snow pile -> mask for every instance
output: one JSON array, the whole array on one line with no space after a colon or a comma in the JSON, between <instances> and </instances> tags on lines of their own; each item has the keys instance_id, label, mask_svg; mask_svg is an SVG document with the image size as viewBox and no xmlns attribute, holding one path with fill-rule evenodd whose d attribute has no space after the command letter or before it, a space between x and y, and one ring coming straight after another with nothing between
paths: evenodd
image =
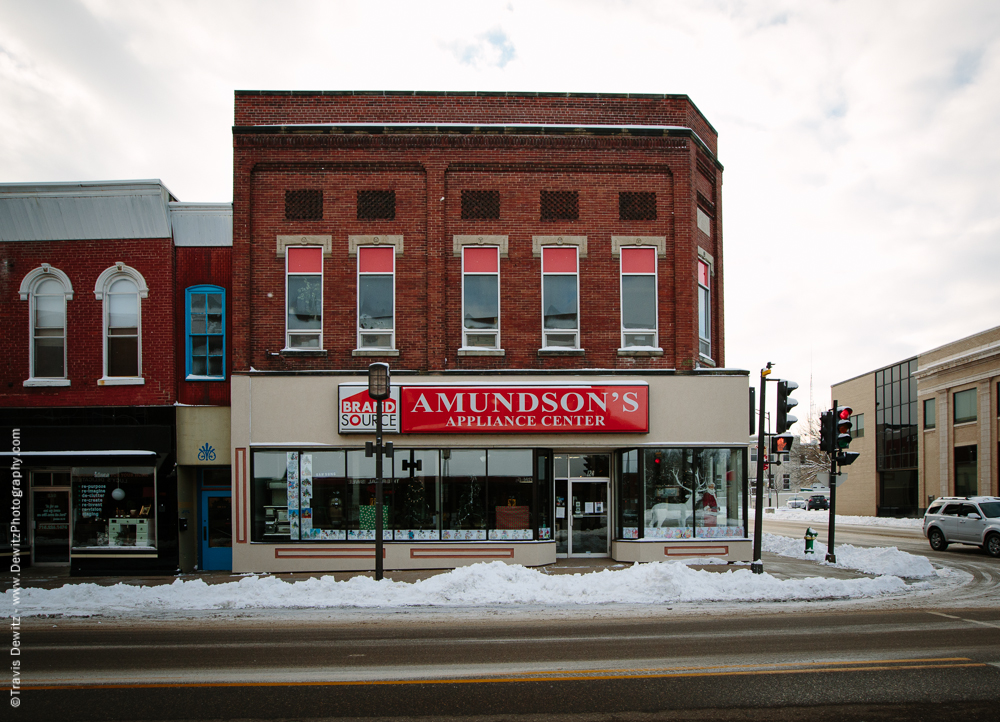
<instances>
[{"instance_id":1,"label":"snow pile","mask_svg":"<svg viewBox=\"0 0 1000 722\"><path fill-rule=\"evenodd\" d=\"M837 567L878 575L888 575L912 579L938 576L937 572L926 557L913 555L899 550L895 547L866 548L849 545L837 545L836 550ZM825 556L829 547L817 539L814 543L815 554L806 555L804 540L764 532L762 539L762 551L787 557L814 560L825 565Z\"/></svg>"},{"instance_id":2,"label":"snow pile","mask_svg":"<svg viewBox=\"0 0 1000 722\"><path fill-rule=\"evenodd\" d=\"M922 518L900 518L836 515L836 525L904 528L921 529L923 522ZM815 510L795 509L784 507L777 507L773 513L769 513L768 517L777 520L827 522L830 513L826 510Z\"/></svg>"},{"instance_id":3,"label":"snow pile","mask_svg":"<svg viewBox=\"0 0 1000 722\"><path fill-rule=\"evenodd\" d=\"M58 614L71 615L196 610L299 608L381 608L427 606L448 606L636 604L666 604L684 602L747 601L803 601L868 598L901 593L908 587L898 575L844 580L823 578L780 580L768 574L755 575L747 568L719 573L693 569L685 564L661 562L634 565L625 569L570 575L550 575L518 565L490 562L460 568L413 583L357 577L339 582L328 576L289 583L274 577L250 576L234 582L210 585L201 580L177 580L169 585L143 587L120 584L109 587L91 584L69 584L57 589L22 589L20 606L22 615Z\"/></svg>"}]
</instances>

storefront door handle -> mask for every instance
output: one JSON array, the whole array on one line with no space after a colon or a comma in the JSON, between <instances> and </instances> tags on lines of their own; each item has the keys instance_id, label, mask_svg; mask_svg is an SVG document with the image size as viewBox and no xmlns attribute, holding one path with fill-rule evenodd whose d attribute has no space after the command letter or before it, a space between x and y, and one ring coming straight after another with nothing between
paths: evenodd
<instances>
[{"instance_id":1,"label":"storefront door handle","mask_svg":"<svg viewBox=\"0 0 1000 722\"><path fill-rule=\"evenodd\" d=\"M203 541L207 541L207 526L203 526Z\"/></svg>"}]
</instances>

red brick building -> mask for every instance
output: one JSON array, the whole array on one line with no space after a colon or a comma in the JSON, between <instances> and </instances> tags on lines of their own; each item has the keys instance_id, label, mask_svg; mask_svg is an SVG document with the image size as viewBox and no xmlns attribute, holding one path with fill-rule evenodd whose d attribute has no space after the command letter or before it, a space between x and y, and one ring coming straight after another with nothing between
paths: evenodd
<instances>
[{"instance_id":1,"label":"red brick building","mask_svg":"<svg viewBox=\"0 0 1000 722\"><path fill-rule=\"evenodd\" d=\"M223 434L214 437L215 460L228 488L228 366L221 348L224 329L214 334L192 332L192 289L202 289L196 300L225 298L229 288L231 210L229 206L180 204L159 181L0 184L0 318L4 371L0 402L4 437L17 440L4 455L11 460L12 491L20 491L21 507L4 526L6 554L23 553L23 563L71 565L72 573L175 572L186 544L188 557L195 557L198 471L178 467L178 438L189 439L206 411L184 407L215 405L214 415L226 424ZM203 373L192 373L191 363L207 365Z\"/></svg>"},{"instance_id":2,"label":"red brick building","mask_svg":"<svg viewBox=\"0 0 1000 722\"><path fill-rule=\"evenodd\" d=\"M232 295L234 570L361 569L373 565L373 464L362 448L374 421L363 387L369 363L383 360L393 368L394 394L384 421L398 434L386 504L387 567L448 566L496 557L537 565L563 554L597 554L644 561L678 555L747 557L745 470L747 373L725 369L723 315L722 173L715 130L686 96L469 93L237 92L235 109Z\"/></svg>"}]
</instances>

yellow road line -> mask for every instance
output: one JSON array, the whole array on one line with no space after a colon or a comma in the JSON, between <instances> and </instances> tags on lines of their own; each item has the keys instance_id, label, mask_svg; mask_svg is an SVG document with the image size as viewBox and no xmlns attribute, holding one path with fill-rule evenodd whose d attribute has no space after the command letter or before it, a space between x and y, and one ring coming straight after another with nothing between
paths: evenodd
<instances>
[{"instance_id":1,"label":"yellow road line","mask_svg":"<svg viewBox=\"0 0 1000 722\"><path fill-rule=\"evenodd\" d=\"M604 670L564 672L554 671L516 673L492 677L396 680L359 680L331 681L164 683L76 684L48 685L22 685L21 690L64 690L151 689L274 687L378 686L433 684L455 684L574 681L603 681L641 679L804 674L822 672L857 672L982 667L990 665L973 662L967 658L939 658L906 660L876 660L865 662L824 662L804 663L800 669L753 669L760 666L789 667L797 663L781 663L773 665L739 665L727 667L688 667L669 670L634 670L641 673L628 674L628 670ZM626 672L613 675L607 672Z\"/></svg>"}]
</instances>

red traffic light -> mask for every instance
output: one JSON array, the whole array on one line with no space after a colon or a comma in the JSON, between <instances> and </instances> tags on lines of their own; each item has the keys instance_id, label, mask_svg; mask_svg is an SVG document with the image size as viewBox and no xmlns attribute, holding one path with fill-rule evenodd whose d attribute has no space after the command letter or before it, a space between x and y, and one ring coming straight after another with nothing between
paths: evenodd
<instances>
[{"instance_id":1,"label":"red traffic light","mask_svg":"<svg viewBox=\"0 0 1000 722\"><path fill-rule=\"evenodd\" d=\"M838 408L838 415L839 419L844 420L849 420L853 413L853 409L850 407L842 406Z\"/></svg>"}]
</instances>

